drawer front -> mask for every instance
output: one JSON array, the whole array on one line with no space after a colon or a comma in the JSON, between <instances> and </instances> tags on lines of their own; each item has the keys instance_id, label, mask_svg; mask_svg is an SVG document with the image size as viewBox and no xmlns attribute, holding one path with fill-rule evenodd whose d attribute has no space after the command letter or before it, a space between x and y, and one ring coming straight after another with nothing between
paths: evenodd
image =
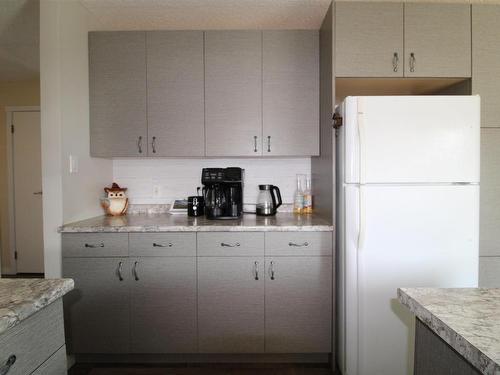
<instances>
[{"instance_id":1,"label":"drawer front","mask_svg":"<svg viewBox=\"0 0 500 375\"><path fill-rule=\"evenodd\" d=\"M333 252L333 237L332 232L267 232L265 235L266 248L265 252L266 256L332 256Z\"/></svg>"},{"instance_id":2,"label":"drawer front","mask_svg":"<svg viewBox=\"0 0 500 375\"><path fill-rule=\"evenodd\" d=\"M66 345L64 345L38 368L31 375L67 375Z\"/></svg>"},{"instance_id":3,"label":"drawer front","mask_svg":"<svg viewBox=\"0 0 500 375\"><path fill-rule=\"evenodd\" d=\"M252 232L253 233L243 232L213 232L211 233L198 233L197 237L198 249L198 256L264 256L264 233Z\"/></svg>"},{"instance_id":4,"label":"drawer front","mask_svg":"<svg viewBox=\"0 0 500 375\"><path fill-rule=\"evenodd\" d=\"M128 247L128 233L67 233L62 235L62 253L63 257L115 257L127 256L129 252Z\"/></svg>"},{"instance_id":5,"label":"drawer front","mask_svg":"<svg viewBox=\"0 0 500 375\"><path fill-rule=\"evenodd\" d=\"M62 307L61 298L55 302L38 312L5 333L0 338L0 364L4 365L10 356L14 355L16 359L7 375L23 375L30 374L42 364L60 348L64 345L64 333Z\"/></svg>"},{"instance_id":6,"label":"drawer front","mask_svg":"<svg viewBox=\"0 0 500 375\"><path fill-rule=\"evenodd\" d=\"M196 256L196 233L131 233L129 238L130 250L130 256Z\"/></svg>"}]
</instances>

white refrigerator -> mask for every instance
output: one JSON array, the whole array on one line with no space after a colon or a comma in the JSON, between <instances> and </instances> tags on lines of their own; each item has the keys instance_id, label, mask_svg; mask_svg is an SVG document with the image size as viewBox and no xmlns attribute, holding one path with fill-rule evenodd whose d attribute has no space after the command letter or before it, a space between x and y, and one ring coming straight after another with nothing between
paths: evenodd
<instances>
[{"instance_id":1,"label":"white refrigerator","mask_svg":"<svg viewBox=\"0 0 500 375\"><path fill-rule=\"evenodd\" d=\"M478 280L480 130L480 100L478 96L377 96L371 97L348 97L340 107L343 124L337 133L337 232L339 301L338 306L338 362L343 375L404 375L413 373L413 341L414 317L397 302L397 287L476 287Z\"/></svg>"}]
</instances>

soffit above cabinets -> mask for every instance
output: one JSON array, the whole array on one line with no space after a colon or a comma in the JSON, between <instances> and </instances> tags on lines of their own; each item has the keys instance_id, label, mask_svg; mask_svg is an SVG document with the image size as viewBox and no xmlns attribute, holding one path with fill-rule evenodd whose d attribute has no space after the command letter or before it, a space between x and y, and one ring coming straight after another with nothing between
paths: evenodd
<instances>
[{"instance_id":1,"label":"soffit above cabinets","mask_svg":"<svg viewBox=\"0 0 500 375\"><path fill-rule=\"evenodd\" d=\"M319 29L330 4L332 0L141 0L80 0L81 4L101 22L100 30L143 30L164 29L175 30L244 29Z\"/></svg>"}]
</instances>

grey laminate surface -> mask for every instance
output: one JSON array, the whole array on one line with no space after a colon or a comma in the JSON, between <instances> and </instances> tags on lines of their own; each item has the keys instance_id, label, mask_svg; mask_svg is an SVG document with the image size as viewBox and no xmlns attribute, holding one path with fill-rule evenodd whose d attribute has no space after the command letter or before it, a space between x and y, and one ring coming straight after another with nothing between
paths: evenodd
<instances>
[{"instance_id":1,"label":"grey laminate surface","mask_svg":"<svg viewBox=\"0 0 500 375\"><path fill-rule=\"evenodd\" d=\"M245 213L241 219L235 220L209 220L204 217L189 217L185 215L155 214L149 215L143 214L114 217L110 216L101 216L65 225L60 228L61 233L123 232L226 232L233 231L237 232L280 231L332 231L333 227L328 221L315 215L296 215L292 213L279 213L275 216L269 217L263 217Z\"/></svg>"},{"instance_id":2,"label":"grey laminate surface","mask_svg":"<svg viewBox=\"0 0 500 375\"><path fill-rule=\"evenodd\" d=\"M274 232L265 234L266 252L266 256L332 256L333 252L333 236L331 232L309 232L305 233L301 232L288 232L284 233Z\"/></svg>"},{"instance_id":3,"label":"grey laminate surface","mask_svg":"<svg viewBox=\"0 0 500 375\"><path fill-rule=\"evenodd\" d=\"M162 257L187 256L196 256L197 247L196 246L196 233L131 233L129 236L129 250L131 256L139 256L143 257L147 256Z\"/></svg>"},{"instance_id":4,"label":"grey laminate surface","mask_svg":"<svg viewBox=\"0 0 500 375\"><path fill-rule=\"evenodd\" d=\"M32 373L32 375L67 375L67 367L66 346L64 345L56 351L54 354Z\"/></svg>"},{"instance_id":5,"label":"grey laminate surface","mask_svg":"<svg viewBox=\"0 0 500 375\"><path fill-rule=\"evenodd\" d=\"M264 256L264 233L248 233L226 232L218 232L216 233L199 233L197 236L198 248L198 256Z\"/></svg>"},{"instance_id":6,"label":"grey laminate surface","mask_svg":"<svg viewBox=\"0 0 500 375\"><path fill-rule=\"evenodd\" d=\"M404 71L403 26L403 3L351 2L337 2L335 6L335 76L340 77L403 77Z\"/></svg>"},{"instance_id":7,"label":"grey laminate surface","mask_svg":"<svg viewBox=\"0 0 500 375\"><path fill-rule=\"evenodd\" d=\"M500 288L500 256L484 256L486 257L479 256L479 286L483 288Z\"/></svg>"},{"instance_id":8,"label":"grey laminate surface","mask_svg":"<svg viewBox=\"0 0 500 375\"><path fill-rule=\"evenodd\" d=\"M205 131L204 122L204 48L203 31L155 31L146 33L147 60L148 156L204 156ZM155 148L151 146L155 136Z\"/></svg>"},{"instance_id":9,"label":"grey laminate surface","mask_svg":"<svg viewBox=\"0 0 500 375\"><path fill-rule=\"evenodd\" d=\"M89 32L89 78L90 114L90 152L92 156L104 157L135 156L147 156L146 61L146 32L134 31L125 32Z\"/></svg>"},{"instance_id":10,"label":"grey laminate surface","mask_svg":"<svg viewBox=\"0 0 500 375\"><path fill-rule=\"evenodd\" d=\"M128 235L124 233L73 233L70 235L66 235L62 236L63 257L115 257L126 256L129 254L128 243Z\"/></svg>"}]
</instances>

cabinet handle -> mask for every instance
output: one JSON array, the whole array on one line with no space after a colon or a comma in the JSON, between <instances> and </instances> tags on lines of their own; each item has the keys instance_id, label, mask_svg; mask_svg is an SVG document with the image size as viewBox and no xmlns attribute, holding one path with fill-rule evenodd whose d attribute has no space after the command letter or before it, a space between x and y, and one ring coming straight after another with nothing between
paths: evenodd
<instances>
[{"instance_id":1,"label":"cabinet handle","mask_svg":"<svg viewBox=\"0 0 500 375\"><path fill-rule=\"evenodd\" d=\"M410 52L410 57L409 62L410 72L415 72L415 68L416 62L415 54L412 52L411 54Z\"/></svg>"},{"instance_id":2,"label":"cabinet handle","mask_svg":"<svg viewBox=\"0 0 500 375\"><path fill-rule=\"evenodd\" d=\"M156 137L153 136L152 139L152 152L155 153L156 153Z\"/></svg>"},{"instance_id":3,"label":"cabinet handle","mask_svg":"<svg viewBox=\"0 0 500 375\"><path fill-rule=\"evenodd\" d=\"M290 242L287 244L291 247L305 247L309 246L309 243L308 242L304 242L301 244L296 243L292 242Z\"/></svg>"},{"instance_id":4,"label":"cabinet handle","mask_svg":"<svg viewBox=\"0 0 500 375\"><path fill-rule=\"evenodd\" d=\"M137 144L138 150L139 151L137 152L142 153L142 136L140 136L139 135Z\"/></svg>"},{"instance_id":5,"label":"cabinet handle","mask_svg":"<svg viewBox=\"0 0 500 375\"><path fill-rule=\"evenodd\" d=\"M271 136L267 136L267 152L271 152Z\"/></svg>"},{"instance_id":6,"label":"cabinet handle","mask_svg":"<svg viewBox=\"0 0 500 375\"><path fill-rule=\"evenodd\" d=\"M270 278L271 280L275 280L275 279L274 262L272 261L271 260L269 270Z\"/></svg>"},{"instance_id":7,"label":"cabinet handle","mask_svg":"<svg viewBox=\"0 0 500 375\"><path fill-rule=\"evenodd\" d=\"M254 152L255 152L259 151L257 149L257 136L254 136Z\"/></svg>"},{"instance_id":8,"label":"cabinet handle","mask_svg":"<svg viewBox=\"0 0 500 375\"><path fill-rule=\"evenodd\" d=\"M119 262L117 272L118 276L120 281L123 281L122 272L123 262Z\"/></svg>"},{"instance_id":9,"label":"cabinet handle","mask_svg":"<svg viewBox=\"0 0 500 375\"><path fill-rule=\"evenodd\" d=\"M85 243L85 248L98 248L98 247L102 248L104 247L104 243L102 243L95 245L96 244L91 244Z\"/></svg>"},{"instance_id":10,"label":"cabinet handle","mask_svg":"<svg viewBox=\"0 0 500 375\"><path fill-rule=\"evenodd\" d=\"M168 247L172 247L173 245L174 244L170 243L167 245L157 243L153 243L153 247L161 247L159 248Z\"/></svg>"},{"instance_id":11,"label":"cabinet handle","mask_svg":"<svg viewBox=\"0 0 500 375\"><path fill-rule=\"evenodd\" d=\"M259 276L258 269L259 262L257 261L255 261L254 264L254 270L255 280L259 280Z\"/></svg>"},{"instance_id":12,"label":"cabinet handle","mask_svg":"<svg viewBox=\"0 0 500 375\"><path fill-rule=\"evenodd\" d=\"M12 366L16 361L16 359L17 359L15 355L11 355L7 360L4 365L3 364L0 368L0 375L7 375L9 371Z\"/></svg>"},{"instance_id":13,"label":"cabinet handle","mask_svg":"<svg viewBox=\"0 0 500 375\"><path fill-rule=\"evenodd\" d=\"M397 72L398 70L399 61L399 57L397 52L394 52L392 63L393 65L393 72Z\"/></svg>"},{"instance_id":14,"label":"cabinet handle","mask_svg":"<svg viewBox=\"0 0 500 375\"><path fill-rule=\"evenodd\" d=\"M139 262L135 260L133 269L132 272L133 270L133 275L136 281L139 281L139 279L137 270L137 266Z\"/></svg>"},{"instance_id":15,"label":"cabinet handle","mask_svg":"<svg viewBox=\"0 0 500 375\"><path fill-rule=\"evenodd\" d=\"M221 243L220 246L223 247L239 247L240 245L240 243L236 242L235 244Z\"/></svg>"}]
</instances>

